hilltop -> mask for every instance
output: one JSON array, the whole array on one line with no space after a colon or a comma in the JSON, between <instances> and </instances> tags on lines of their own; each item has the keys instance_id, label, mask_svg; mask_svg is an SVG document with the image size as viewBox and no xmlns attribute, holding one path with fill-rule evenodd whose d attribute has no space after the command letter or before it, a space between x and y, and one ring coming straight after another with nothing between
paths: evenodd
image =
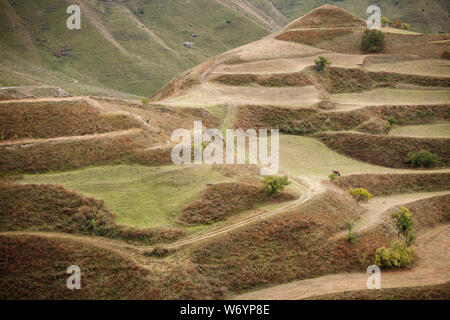
<instances>
[{"instance_id":1,"label":"hilltop","mask_svg":"<svg viewBox=\"0 0 450 320\"><path fill-rule=\"evenodd\" d=\"M0 0L0 61L0 87L35 86L57 86L74 95L118 96L126 99L152 95L177 74L203 62L220 53L258 39L273 32L278 32L297 18L319 6L324 2L316 0L297 2L278 0L197 0L187 2L183 0L155 1L78 0L82 11L82 30L69 30L65 27L66 9L74 1L62 0L21 1L13 0ZM379 2L384 14L391 19L400 18L409 23L419 32L429 32L448 31L448 10L445 0L430 3L420 0L401 1L395 6L393 1ZM365 11L371 1L346 0L335 4L351 11L364 21L367 15ZM359 20L350 14L336 16L361 24ZM310 15L301 22L306 25L315 22ZM185 47L186 42L195 43L193 48Z\"/></svg>"}]
</instances>

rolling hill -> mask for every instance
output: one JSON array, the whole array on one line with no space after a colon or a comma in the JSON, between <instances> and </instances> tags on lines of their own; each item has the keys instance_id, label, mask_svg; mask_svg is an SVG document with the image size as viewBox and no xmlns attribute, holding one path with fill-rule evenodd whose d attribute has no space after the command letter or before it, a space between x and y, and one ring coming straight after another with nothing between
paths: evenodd
<instances>
[{"instance_id":1,"label":"rolling hill","mask_svg":"<svg viewBox=\"0 0 450 320\"><path fill-rule=\"evenodd\" d=\"M226 12L233 12L261 33L260 39L226 51L176 76L146 101L137 101L132 93L126 95L110 88L119 80L111 75L122 75L125 82L136 81L138 74L128 75L110 65L112 74L95 87L81 84L85 93L95 89L102 94L120 94L121 98L74 96L28 98L25 91L19 97L3 95L0 104L0 262L0 296L4 299L213 299L234 298L243 299L378 298L440 299L448 297L450 221L450 88L449 34L429 34L383 29L387 41L381 53L361 52L360 44L365 28L364 21L351 12L332 5L321 6L287 24L284 11L266 1L220 1L212 3ZM173 165L171 133L177 128L192 129L194 121L202 121L205 128L230 129L280 129L280 174L287 176L291 184L273 196L264 191L258 165ZM410 210L418 240L412 246L417 256L412 265L394 270L383 267L383 289L372 295L366 292L367 266L373 265L377 248L387 247L399 237L391 214L403 206ZM132 44L118 41L119 31L127 30L123 25L113 32L101 27L110 22L92 20L92 36L115 49L116 64L133 63L143 73L149 65L131 49ZM179 55L175 45L152 26L144 34L168 58ZM84 291L66 291L66 267L75 262L83 271ZM110 15L127 5L142 6L145 17L147 6L160 2L104 2ZM50 47L32 45L27 60L38 63ZM364 188L374 196L365 202L348 193L352 188ZM426 164L409 160L426 150L432 153L436 160ZM52 55L51 59L63 58L60 68L71 66L72 55ZM323 56L332 63L319 71L314 62ZM49 31L52 21L27 21ZM91 20L99 16L92 2L82 2L92 10ZM39 9L17 4L14 12ZM54 87L41 87L44 95L55 94ZM270 11L275 18L266 21ZM82 67L93 72L91 64Z\"/></svg>"},{"instance_id":2,"label":"rolling hill","mask_svg":"<svg viewBox=\"0 0 450 320\"><path fill-rule=\"evenodd\" d=\"M74 95L120 96L124 98L135 98L141 96L150 96L176 75L222 52L256 40L273 32L279 31L291 21L324 3L321 1L265 0L192 0L151 1L135 0L122 1L116 0L80 0L76 1L60 0L0 0L0 87L33 86L57 86ZM448 8L445 0L429 2L420 0L400 1L396 6L394 1L385 0L377 2L390 19L401 18L411 24L419 32L429 32L448 31ZM68 30L65 26L67 7L71 4L79 4L82 12L82 30ZM366 17L365 10L371 1L344 0L332 2L349 10L362 18ZM195 42L194 49L184 46L185 42Z\"/></svg>"}]
</instances>

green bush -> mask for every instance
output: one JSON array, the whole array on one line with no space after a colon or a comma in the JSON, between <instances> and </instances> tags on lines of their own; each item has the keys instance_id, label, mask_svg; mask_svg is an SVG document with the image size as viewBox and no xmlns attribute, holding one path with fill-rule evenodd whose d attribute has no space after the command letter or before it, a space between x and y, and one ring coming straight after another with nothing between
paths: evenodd
<instances>
[{"instance_id":1,"label":"green bush","mask_svg":"<svg viewBox=\"0 0 450 320\"><path fill-rule=\"evenodd\" d=\"M415 253L412 247L408 247L402 242L397 240L393 242L389 248L382 247L377 249L376 251L374 263L375 264L380 267L404 267L412 264L415 257Z\"/></svg>"},{"instance_id":2,"label":"green bush","mask_svg":"<svg viewBox=\"0 0 450 320\"><path fill-rule=\"evenodd\" d=\"M411 152L407 154L409 155L405 158L405 162L410 164L416 167L430 167L436 164L438 160L437 155L431 153L426 150L422 150L418 152Z\"/></svg>"},{"instance_id":3,"label":"green bush","mask_svg":"<svg viewBox=\"0 0 450 320\"><path fill-rule=\"evenodd\" d=\"M338 176L337 174L333 173L328 176L330 180L331 181L335 180Z\"/></svg>"},{"instance_id":4,"label":"green bush","mask_svg":"<svg viewBox=\"0 0 450 320\"><path fill-rule=\"evenodd\" d=\"M391 214L391 216L395 222L396 230L397 228L399 239L401 236L405 239L407 246L412 245L415 241L416 237L414 227L413 229L414 224L412 220L412 214L408 208L401 206L399 210Z\"/></svg>"},{"instance_id":5,"label":"green bush","mask_svg":"<svg viewBox=\"0 0 450 320\"><path fill-rule=\"evenodd\" d=\"M271 196L277 192L277 191L281 191L287 186L291 183L286 175L281 177L277 176L265 176L263 180L263 189L265 193Z\"/></svg>"},{"instance_id":6,"label":"green bush","mask_svg":"<svg viewBox=\"0 0 450 320\"><path fill-rule=\"evenodd\" d=\"M142 104L145 105L149 102L149 99L145 97L142 97L141 100Z\"/></svg>"},{"instance_id":7,"label":"green bush","mask_svg":"<svg viewBox=\"0 0 450 320\"><path fill-rule=\"evenodd\" d=\"M347 241L351 243L353 243L355 240L355 234L353 233L353 229L354 223L352 221L348 221L347 223L346 221L346 227L348 231L347 237Z\"/></svg>"},{"instance_id":8,"label":"green bush","mask_svg":"<svg viewBox=\"0 0 450 320\"><path fill-rule=\"evenodd\" d=\"M388 27L392 26L393 22L392 21L385 17L381 17L381 21L383 26L390 26Z\"/></svg>"},{"instance_id":9,"label":"green bush","mask_svg":"<svg viewBox=\"0 0 450 320\"><path fill-rule=\"evenodd\" d=\"M326 58L320 55L318 60L315 60L315 65L316 69L320 72L324 72L326 68L327 65L331 65L331 62Z\"/></svg>"},{"instance_id":10,"label":"green bush","mask_svg":"<svg viewBox=\"0 0 450 320\"><path fill-rule=\"evenodd\" d=\"M372 198L372 196L366 189L362 188L354 188L349 191L349 194L353 196L353 198L359 202L366 202Z\"/></svg>"},{"instance_id":11,"label":"green bush","mask_svg":"<svg viewBox=\"0 0 450 320\"><path fill-rule=\"evenodd\" d=\"M375 30L366 30L363 35L361 41L361 49L366 52L380 52L382 51L385 44L385 36L382 31L377 30L373 29Z\"/></svg>"}]
</instances>

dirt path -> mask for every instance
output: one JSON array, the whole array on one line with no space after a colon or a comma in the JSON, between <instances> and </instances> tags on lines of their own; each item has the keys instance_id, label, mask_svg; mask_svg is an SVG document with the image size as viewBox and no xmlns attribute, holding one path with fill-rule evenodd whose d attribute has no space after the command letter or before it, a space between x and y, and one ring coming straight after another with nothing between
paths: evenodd
<instances>
[{"instance_id":1,"label":"dirt path","mask_svg":"<svg viewBox=\"0 0 450 320\"><path fill-rule=\"evenodd\" d=\"M325 191L325 189L319 181L311 179L302 179L303 185L291 179L293 185L301 192L301 197L280 208L251 217L238 222L216 230L190 238L181 240L169 245L164 246L167 248L173 249L217 236L258 221L265 219L274 215L289 211L311 199L312 197Z\"/></svg>"},{"instance_id":2,"label":"dirt path","mask_svg":"<svg viewBox=\"0 0 450 320\"><path fill-rule=\"evenodd\" d=\"M220 4L232 10L242 16L246 19L250 19L246 15L239 11L236 7L238 7L242 9L246 12L250 14L258 20L262 25L260 26L270 32L275 32L281 30L281 26L280 26L269 16L260 10L248 1L246 0L215 0Z\"/></svg>"},{"instance_id":3,"label":"dirt path","mask_svg":"<svg viewBox=\"0 0 450 320\"><path fill-rule=\"evenodd\" d=\"M121 7L126 11L131 18L138 26L142 28L143 31L147 33L150 37L151 38L163 47L168 50L172 52L176 53L176 51L168 46L166 43L151 30L144 25L129 9L122 5Z\"/></svg>"},{"instance_id":4,"label":"dirt path","mask_svg":"<svg viewBox=\"0 0 450 320\"><path fill-rule=\"evenodd\" d=\"M108 250L114 253L127 260L128 260L149 271L154 270L144 263L138 261L135 256L139 255L136 247L122 242L111 239L104 239L102 238L84 235L74 235L65 233L47 232L37 232L15 231L9 231L7 232L0 232L0 236L12 237L31 236L40 237L48 239L64 240L68 240L82 243L91 245L99 248Z\"/></svg>"},{"instance_id":5,"label":"dirt path","mask_svg":"<svg viewBox=\"0 0 450 320\"><path fill-rule=\"evenodd\" d=\"M448 248L450 248L450 225L445 225L434 229L426 231L419 235L417 242L417 250L418 262L416 266L409 270L382 272L381 277L381 288L411 287L447 283L450 279L450 257L448 254ZM283 285L257 291L234 297L236 299L252 300L275 299L285 299L290 300L305 299L320 295L367 289L366 283L369 276L363 273L356 273L354 274L340 274L327 276L311 279L298 281Z\"/></svg>"},{"instance_id":6,"label":"dirt path","mask_svg":"<svg viewBox=\"0 0 450 320\"><path fill-rule=\"evenodd\" d=\"M369 201L368 203L363 205L368 210L356 223L352 232L359 233L375 227L382 222L385 217L396 207L421 200L443 195L450 193L450 191L445 191L441 192L416 193L395 195L383 197L377 197ZM347 236L347 231L344 231L330 238L330 240L335 240Z\"/></svg>"},{"instance_id":7,"label":"dirt path","mask_svg":"<svg viewBox=\"0 0 450 320\"><path fill-rule=\"evenodd\" d=\"M90 24L109 42L121 52L125 55L129 57L133 56L124 48L122 46L110 33L105 27L94 11L92 10L86 5L80 1L77 1L77 3L80 7L83 15L85 15Z\"/></svg>"}]
</instances>

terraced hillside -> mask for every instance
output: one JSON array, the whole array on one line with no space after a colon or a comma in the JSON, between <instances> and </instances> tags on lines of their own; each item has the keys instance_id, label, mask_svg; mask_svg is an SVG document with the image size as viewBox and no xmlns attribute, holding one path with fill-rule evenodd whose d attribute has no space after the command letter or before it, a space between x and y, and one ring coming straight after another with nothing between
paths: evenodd
<instances>
[{"instance_id":1,"label":"terraced hillside","mask_svg":"<svg viewBox=\"0 0 450 320\"><path fill-rule=\"evenodd\" d=\"M50 87L60 87L72 95L120 96L126 99L152 95L177 74L211 58L218 54L280 30L290 22L322 4L319 0L298 1L278 0L196 0L187 2L183 0L159 1L129 0L79 0L75 1L61 0L0 0L0 7L0 98L4 91L23 91L17 86ZM382 7L383 15L393 19L401 18L419 32L448 32L448 8L445 0L428 2L423 0L405 1L392 1L384 0L376 3ZM66 29L67 9L70 4L80 4L82 15L82 30ZM372 1L346 0L333 3L353 12L363 19L367 18L366 9ZM31 95L39 96L41 90L32 90ZM194 43L194 47L184 46L189 42Z\"/></svg>"},{"instance_id":2,"label":"terraced hillside","mask_svg":"<svg viewBox=\"0 0 450 320\"><path fill-rule=\"evenodd\" d=\"M327 4L265 38L226 52L176 77L154 95L149 103L110 98L72 97L29 99L3 99L0 105L5 130L0 146L0 253L4 258L0 264L0 296L7 299L48 298L218 299L223 298L260 299L281 299L365 297L366 268L374 263L375 249L389 246L398 236L390 214L403 205L411 211L418 238L414 248L418 256L413 265L400 270L383 269L383 288L375 298L389 298L397 294L410 298L444 298L448 296L449 270L450 152L447 128L450 116L448 60L440 58L449 48L448 35L388 34L385 53L369 54L354 49L365 27L363 21L339 8ZM273 197L262 191L258 165L172 165L170 157L172 131L177 128L193 129L193 120L201 120L206 128L280 128L280 174L287 175L292 184ZM81 267L86 288L77 295L65 289L67 256ZM424 149L434 153L438 160L425 168L406 161L410 154ZM374 197L366 203L358 202L348 192L350 188L366 188ZM228 8L254 10L249 1L223 1ZM323 73L315 70L314 61L320 56L327 57L332 63ZM267 2L255 2L257 22L263 24ZM353 241L348 240L348 222L353 224ZM283 21L280 17L264 27L271 28ZM341 175L330 182L331 171L339 171ZM29 257L41 257L41 263L34 265ZM106 275L115 281L103 281L99 274ZM422 47L419 53L410 49L418 44ZM46 279L38 287L34 279ZM20 264L22 269L12 270L14 264ZM310 21L317 25L311 34Z\"/></svg>"}]
</instances>

